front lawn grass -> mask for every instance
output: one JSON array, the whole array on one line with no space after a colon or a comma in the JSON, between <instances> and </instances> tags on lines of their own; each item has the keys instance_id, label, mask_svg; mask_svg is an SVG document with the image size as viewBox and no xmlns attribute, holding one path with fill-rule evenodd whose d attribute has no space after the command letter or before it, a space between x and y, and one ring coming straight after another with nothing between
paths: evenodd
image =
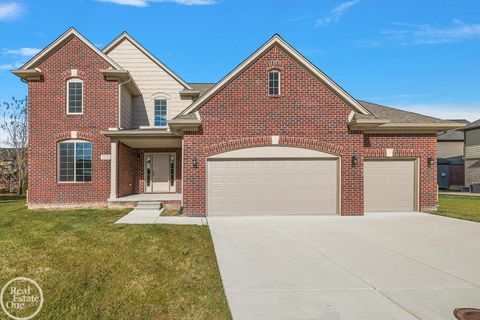
<instances>
[{"instance_id":1,"label":"front lawn grass","mask_svg":"<svg viewBox=\"0 0 480 320\"><path fill-rule=\"evenodd\" d=\"M25 276L36 280L43 289L45 300L44 307L35 319L231 319L223 289L208 227L202 226L134 225L118 225L112 224L128 211L87 209L75 210L26 210L24 200L13 200L2 196L0 203L0 287L14 277Z\"/></svg>"},{"instance_id":2,"label":"front lawn grass","mask_svg":"<svg viewBox=\"0 0 480 320\"><path fill-rule=\"evenodd\" d=\"M480 197L459 196L443 195L439 195L439 206L438 211L432 213L436 214L449 217L473 221L480 222Z\"/></svg>"}]
</instances>

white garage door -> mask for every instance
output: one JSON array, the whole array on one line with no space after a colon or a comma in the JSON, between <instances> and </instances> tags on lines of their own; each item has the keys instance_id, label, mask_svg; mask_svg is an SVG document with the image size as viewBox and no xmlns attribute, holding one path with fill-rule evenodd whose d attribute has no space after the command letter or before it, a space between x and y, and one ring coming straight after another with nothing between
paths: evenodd
<instances>
[{"instance_id":1,"label":"white garage door","mask_svg":"<svg viewBox=\"0 0 480 320\"><path fill-rule=\"evenodd\" d=\"M364 203L366 212L393 211L414 211L415 207L415 161L411 160L399 161L401 160L367 160L364 165Z\"/></svg>"},{"instance_id":2,"label":"white garage door","mask_svg":"<svg viewBox=\"0 0 480 320\"><path fill-rule=\"evenodd\" d=\"M337 162L334 158L330 160L308 159L217 159L208 161L208 215L250 215L273 214L335 214L337 209Z\"/></svg>"}]
</instances>

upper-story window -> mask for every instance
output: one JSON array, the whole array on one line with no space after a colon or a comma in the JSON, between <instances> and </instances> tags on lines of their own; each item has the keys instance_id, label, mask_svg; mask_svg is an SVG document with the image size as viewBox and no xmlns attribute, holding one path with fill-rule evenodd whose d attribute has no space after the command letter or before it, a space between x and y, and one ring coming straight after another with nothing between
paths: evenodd
<instances>
[{"instance_id":1,"label":"upper-story window","mask_svg":"<svg viewBox=\"0 0 480 320\"><path fill-rule=\"evenodd\" d=\"M279 95L280 93L280 72L276 70L274 70L269 72L269 84L268 89L269 95Z\"/></svg>"},{"instance_id":2,"label":"upper-story window","mask_svg":"<svg viewBox=\"0 0 480 320\"><path fill-rule=\"evenodd\" d=\"M80 140L69 140L58 143L58 182L89 182L92 178L92 143Z\"/></svg>"},{"instance_id":3,"label":"upper-story window","mask_svg":"<svg viewBox=\"0 0 480 320\"><path fill-rule=\"evenodd\" d=\"M162 127L166 127L167 125L167 100L163 99L158 99L154 100L154 126Z\"/></svg>"},{"instance_id":4,"label":"upper-story window","mask_svg":"<svg viewBox=\"0 0 480 320\"><path fill-rule=\"evenodd\" d=\"M67 81L67 114L83 114L83 80L76 78L74 78Z\"/></svg>"}]
</instances>

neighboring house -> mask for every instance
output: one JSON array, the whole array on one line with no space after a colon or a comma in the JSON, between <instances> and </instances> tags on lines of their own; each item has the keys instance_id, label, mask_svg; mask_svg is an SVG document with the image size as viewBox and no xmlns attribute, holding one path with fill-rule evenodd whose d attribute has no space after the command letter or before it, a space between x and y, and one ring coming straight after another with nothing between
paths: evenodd
<instances>
[{"instance_id":1,"label":"neighboring house","mask_svg":"<svg viewBox=\"0 0 480 320\"><path fill-rule=\"evenodd\" d=\"M440 132L437 135L438 148L437 157L437 180L439 188L444 189L460 189L464 184L465 171L464 168L464 132L458 129L453 129ZM465 125L469 124L469 121L463 119L459 120L449 120L451 121Z\"/></svg>"},{"instance_id":2,"label":"neighboring house","mask_svg":"<svg viewBox=\"0 0 480 320\"><path fill-rule=\"evenodd\" d=\"M0 148L0 193L15 193L18 189L18 185L17 172L14 165L15 149L7 148Z\"/></svg>"},{"instance_id":3,"label":"neighboring house","mask_svg":"<svg viewBox=\"0 0 480 320\"><path fill-rule=\"evenodd\" d=\"M464 133L465 137L465 186L471 186L474 184L479 184L474 187L472 191L480 193L480 119L476 121L469 124L462 129Z\"/></svg>"},{"instance_id":4,"label":"neighboring house","mask_svg":"<svg viewBox=\"0 0 480 320\"><path fill-rule=\"evenodd\" d=\"M437 154L437 132L461 127L455 123L354 99L279 36L275 35L215 85L187 83L127 34L123 33L101 51L74 29L70 29L14 73L29 82L29 160L30 178L28 198L29 207L117 204L146 198L183 206L186 215L251 214L325 214L360 215L369 211L413 211L435 209L437 204L436 160Z\"/></svg>"}]
</instances>

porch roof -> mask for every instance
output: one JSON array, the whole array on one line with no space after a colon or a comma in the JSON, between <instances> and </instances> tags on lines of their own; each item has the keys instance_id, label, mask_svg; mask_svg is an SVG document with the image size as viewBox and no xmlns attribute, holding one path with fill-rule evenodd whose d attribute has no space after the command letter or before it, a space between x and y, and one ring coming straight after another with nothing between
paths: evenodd
<instances>
[{"instance_id":1,"label":"porch roof","mask_svg":"<svg viewBox=\"0 0 480 320\"><path fill-rule=\"evenodd\" d=\"M182 137L167 130L163 129L129 129L127 130L110 130L100 132L105 136L109 137L113 140L121 142L131 148L137 149L152 148L181 148L182 144Z\"/></svg>"}]
</instances>

